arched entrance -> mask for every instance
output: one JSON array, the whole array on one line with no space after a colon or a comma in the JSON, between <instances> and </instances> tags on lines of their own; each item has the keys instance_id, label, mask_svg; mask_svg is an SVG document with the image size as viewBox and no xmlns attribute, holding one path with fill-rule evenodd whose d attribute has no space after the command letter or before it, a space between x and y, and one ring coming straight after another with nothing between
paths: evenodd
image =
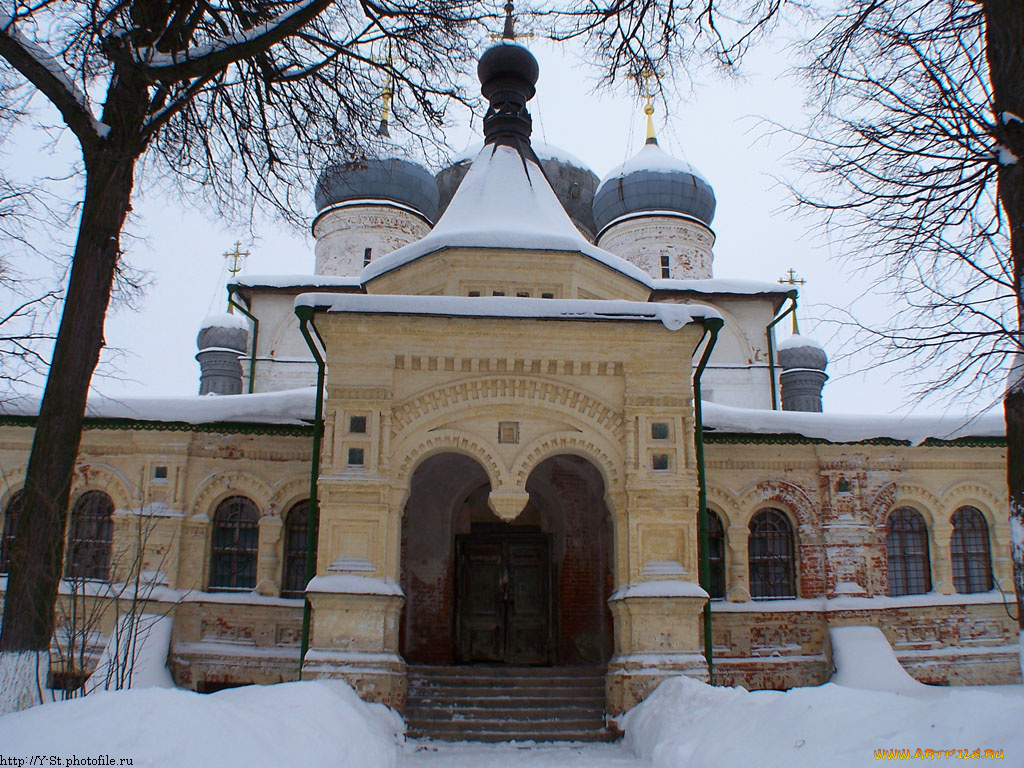
<instances>
[{"instance_id":1,"label":"arched entrance","mask_svg":"<svg viewBox=\"0 0 1024 768\"><path fill-rule=\"evenodd\" d=\"M577 456L561 455L544 460L531 472L526 486L530 502L512 523L501 522L487 506L491 487L484 469L474 460L458 454L439 454L424 461L413 474L402 527L402 584L406 599L401 626L401 650L409 664L471 664L550 665L606 663L611 653L611 619L607 604L611 586L610 524L601 475L591 463Z\"/></svg>"}]
</instances>

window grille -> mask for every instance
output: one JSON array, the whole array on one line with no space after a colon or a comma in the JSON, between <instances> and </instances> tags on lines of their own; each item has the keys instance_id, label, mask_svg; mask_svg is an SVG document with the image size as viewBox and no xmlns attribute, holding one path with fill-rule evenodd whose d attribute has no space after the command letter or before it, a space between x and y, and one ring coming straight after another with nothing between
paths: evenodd
<instances>
[{"instance_id":1,"label":"window grille","mask_svg":"<svg viewBox=\"0 0 1024 768\"><path fill-rule=\"evenodd\" d=\"M960 593L986 592L992 589L991 557L988 525L983 515L977 508L966 506L957 510L952 517L953 530L950 545L954 587Z\"/></svg>"},{"instance_id":2,"label":"window grille","mask_svg":"<svg viewBox=\"0 0 1024 768\"><path fill-rule=\"evenodd\" d=\"M759 511L752 519L749 528L748 557L751 597L756 598L787 598L796 596L794 556L794 543L792 527L784 514L775 508Z\"/></svg>"},{"instance_id":3,"label":"window grille","mask_svg":"<svg viewBox=\"0 0 1024 768\"><path fill-rule=\"evenodd\" d=\"M893 596L928 593L931 589L930 560L927 528L921 514L909 507L902 507L892 511L886 526L886 540L888 583L888 595Z\"/></svg>"},{"instance_id":4,"label":"window grille","mask_svg":"<svg viewBox=\"0 0 1024 768\"><path fill-rule=\"evenodd\" d=\"M309 504L308 500L295 504L286 516L284 551L285 549L284 568L281 596L291 598L303 598L306 586L305 573L306 550L308 538L308 518ZM317 544L314 540L314 563L315 561Z\"/></svg>"},{"instance_id":5,"label":"window grille","mask_svg":"<svg viewBox=\"0 0 1024 768\"><path fill-rule=\"evenodd\" d=\"M16 523L23 505L23 494L19 491L12 496L5 510L2 534L0 538L0 573L8 573L10 569L10 562L15 535Z\"/></svg>"},{"instance_id":6,"label":"window grille","mask_svg":"<svg viewBox=\"0 0 1024 768\"><path fill-rule=\"evenodd\" d=\"M249 590L255 586L258 545L258 525L259 513L255 504L248 498L241 496L231 496L220 503L214 516L213 547L211 562L210 590Z\"/></svg>"},{"instance_id":7,"label":"window grille","mask_svg":"<svg viewBox=\"0 0 1024 768\"><path fill-rule=\"evenodd\" d=\"M65 574L68 579L90 579L107 580L109 575L113 536L112 514L114 507L113 501L106 493L99 491L90 491L81 495L75 503L71 513L69 542Z\"/></svg>"}]
</instances>

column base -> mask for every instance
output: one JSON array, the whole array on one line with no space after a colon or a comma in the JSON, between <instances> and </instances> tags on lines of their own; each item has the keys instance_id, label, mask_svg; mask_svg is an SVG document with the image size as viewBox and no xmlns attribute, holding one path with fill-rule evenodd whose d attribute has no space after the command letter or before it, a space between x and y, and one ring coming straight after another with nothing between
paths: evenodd
<instances>
[{"instance_id":1,"label":"column base","mask_svg":"<svg viewBox=\"0 0 1024 768\"><path fill-rule=\"evenodd\" d=\"M341 679L350 685L364 701L384 704L400 712L404 710L407 688L407 673L405 661L399 655L350 652L327 649L311 648L307 653L303 667L302 679Z\"/></svg>"},{"instance_id":2,"label":"column base","mask_svg":"<svg viewBox=\"0 0 1024 768\"><path fill-rule=\"evenodd\" d=\"M709 682L708 668L704 656L698 653L662 654L648 653L617 656L610 661L606 678L606 702L608 717L613 721L627 711L647 698L663 680L681 675Z\"/></svg>"}]
</instances>

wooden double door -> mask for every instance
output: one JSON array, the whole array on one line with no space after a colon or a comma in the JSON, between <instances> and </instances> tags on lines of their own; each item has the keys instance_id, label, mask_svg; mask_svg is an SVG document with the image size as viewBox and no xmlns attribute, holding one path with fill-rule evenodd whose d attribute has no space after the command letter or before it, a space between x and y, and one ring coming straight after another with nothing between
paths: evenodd
<instances>
[{"instance_id":1,"label":"wooden double door","mask_svg":"<svg viewBox=\"0 0 1024 768\"><path fill-rule=\"evenodd\" d=\"M457 594L456 603L456 658L461 663L505 663L513 665L540 665L553 663L551 536L538 532L473 533L456 537Z\"/></svg>"}]
</instances>

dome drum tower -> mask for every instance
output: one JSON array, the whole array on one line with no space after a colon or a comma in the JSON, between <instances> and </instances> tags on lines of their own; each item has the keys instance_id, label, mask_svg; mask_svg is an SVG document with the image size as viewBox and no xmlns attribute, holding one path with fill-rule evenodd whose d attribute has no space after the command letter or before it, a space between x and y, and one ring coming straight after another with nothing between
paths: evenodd
<instances>
[{"instance_id":1,"label":"dome drum tower","mask_svg":"<svg viewBox=\"0 0 1024 768\"><path fill-rule=\"evenodd\" d=\"M611 171L596 192L593 205L594 221L598 230L597 245L633 263L655 278L708 279L712 278L713 246L716 237L710 227L715 214L716 200L712 186L693 166L664 152L653 135L649 135L646 144L637 155Z\"/></svg>"},{"instance_id":2,"label":"dome drum tower","mask_svg":"<svg viewBox=\"0 0 1024 768\"><path fill-rule=\"evenodd\" d=\"M417 163L396 157L389 157L328 166L317 182L315 200L318 213L312 228L315 239L316 275L355 276L369 262L425 237L429 232L438 212L438 190L433 177L427 169Z\"/></svg>"}]
</instances>

